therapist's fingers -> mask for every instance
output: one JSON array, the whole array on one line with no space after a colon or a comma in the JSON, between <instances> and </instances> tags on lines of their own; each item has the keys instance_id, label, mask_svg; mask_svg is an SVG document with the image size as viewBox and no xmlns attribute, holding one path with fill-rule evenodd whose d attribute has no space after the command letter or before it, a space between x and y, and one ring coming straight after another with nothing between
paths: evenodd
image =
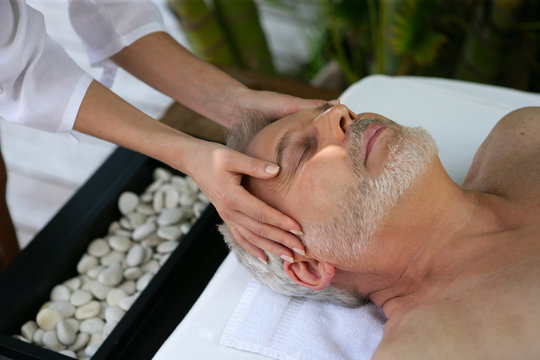
<instances>
[{"instance_id":1,"label":"therapist's fingers","mask_svg":"<svg viewBox=\"0 0 540 360\"><path fill-rule=\"evenodd\" d=\"M294 262L294 256L289 249L276 242L269 239L263 237L254 233L247 228L239 226L238 229L239 234L245 239L253 246L260 249L264 249L265 251L281 258L282 260L290 262Z\"/></svg>"},{"instance_id":2,"label":"therapist's fingers","mask_svg":"<svg viewBox=\"0 0 540 360\"><path fill-rule=\"evenodd\" d=\"M244 248L248 253L262 261L263 263L268 264L268 258L265 252L261 249L254 245L249 241L233 226L229 226L231 233L238 244Z\"/></svg>"},{"instance_id":3,"label":"therapist's fingers","mask_svg":"<svg viewBox=\"0 0 540 360\"><path fill-rule=\"evenodd\" d=\"M242 231L243 236L254 245L279 257L285 257L290 258L294 256L291 250L300 254L305 254L304 247L300 239L291 233L265 223L258 222L249 216L239 213L235 218L235 223L239 225L237 230ZM247 234L243 229L250 230Z\"/></svg>"}]
</instances>

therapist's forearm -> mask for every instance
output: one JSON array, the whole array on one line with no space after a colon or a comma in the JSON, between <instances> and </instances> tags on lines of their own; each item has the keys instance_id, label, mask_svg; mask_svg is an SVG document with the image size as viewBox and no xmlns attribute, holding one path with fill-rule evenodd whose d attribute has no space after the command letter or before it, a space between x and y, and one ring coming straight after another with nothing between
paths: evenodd
<instances>
[{"instance_id":1,"label":"therapist's forearm","mask_svg":"<svg viewBox=\"0 0 540 360\"><path fill-rule=\"evenodd\" d=\"M185 173L190 166L188 162L193 160L193 156L198 153L192 149L201 141L168 126L148 116L129 104L98 82L93 81L88 89L82 102L74 124L74 129L81 132L103 139L144 154L161 161Z\"/></svg>"},{"instance_id":2,"label":"therapist's forearm","mask_svg":"<svg viewBox=\"0 0 540 360\"><path fill-rule=\"evenodd\" d=\"M242 84L215 67L201 60L179 44L169 35L163 32L156 32L143 37L110 58L129 72L156 89L168 95L203 115L225 126L230 127L235 119L242 115L242 109L238 101L247 88Z\"/></svg>"}]
</instances>

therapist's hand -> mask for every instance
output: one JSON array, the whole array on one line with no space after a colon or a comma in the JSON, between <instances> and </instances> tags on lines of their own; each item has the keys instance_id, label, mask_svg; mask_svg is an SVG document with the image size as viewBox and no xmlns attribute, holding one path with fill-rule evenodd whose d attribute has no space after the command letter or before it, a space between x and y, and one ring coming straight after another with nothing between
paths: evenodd
<instances>
[{"instance_id":1,"label":"therapist's hand","mask_svg":"<svg viewBox=\"0 0 540 360\"><path fill-rule=\"evenodd\" d=\"M277 120L283 117L297 112L301 110L313 108L328 103L336 104L340 102L336 100L329 101L323 100L306 99L270 91L260 91L242 87L235 89L228 94L229 99L224 100L227 102L236 102L239 109L243 109L248 111L240 111L237 113L246 116L250 116L255 112L261 114L265 120L272 121ZM222 124L228 127L232 127L236 122L240 120L237 116L227 119L223 119Z\"/></svg>"},{"instance_id":2,"label":"therapist's hand","mask_svg":"<svg viewBox=\"0 0 540 360\"><path fill-rule=\"evenodd\" d=\"M294 255L292 249L301 254L305 249L302 243L292 232L301 233L301 228L297 222L250 194L241 184L243 175L264 179L274 178L279 171L278 166L270 162L253 158L219 144L205 141L199 141L194 152L189 168L189 174L197 183L202 191L216 208L222 219L226 222L237 242L251 254L266 262L267 257L263 250L292 262Z\"/></svg>"}]
</instances>

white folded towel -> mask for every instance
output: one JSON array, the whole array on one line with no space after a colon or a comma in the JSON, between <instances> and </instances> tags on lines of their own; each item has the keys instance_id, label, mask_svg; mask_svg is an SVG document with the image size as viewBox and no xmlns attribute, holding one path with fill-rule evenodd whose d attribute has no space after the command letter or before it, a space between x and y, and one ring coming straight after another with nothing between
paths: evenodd
<instances>
[{"instance_id":1,"label":"white folded towel","mask_svg":"<svg viewBox=\"0 0 540 360\"><path fill-rule=\"evenodd\" d=\"M370 359L382 337L384 324L386 319L381 309L372 303L359 308L351 309L331 304L293 298L279 294L263 286L254 279L249 284L222 334L220 344L282 360L325 360Z\"/></svg>"}]
</instances>

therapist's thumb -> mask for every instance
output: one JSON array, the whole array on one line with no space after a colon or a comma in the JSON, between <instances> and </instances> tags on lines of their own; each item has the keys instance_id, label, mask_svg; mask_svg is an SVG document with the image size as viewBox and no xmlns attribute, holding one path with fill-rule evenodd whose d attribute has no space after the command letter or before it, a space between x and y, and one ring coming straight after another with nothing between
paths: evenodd
<instances>
[{"instance_id":1,"label":"therapist's thumb","mask_svg":"<svg viewBox=\"0 0 540 360\"><path fill-rule=\"evenodd\" d=\"M249 176L262 179L267 179L275 177L279 173L280 167L277 165L271 162L258 159L244 155L242 159L237 163L237 171Z\"/></svg>"}]
</instances>

